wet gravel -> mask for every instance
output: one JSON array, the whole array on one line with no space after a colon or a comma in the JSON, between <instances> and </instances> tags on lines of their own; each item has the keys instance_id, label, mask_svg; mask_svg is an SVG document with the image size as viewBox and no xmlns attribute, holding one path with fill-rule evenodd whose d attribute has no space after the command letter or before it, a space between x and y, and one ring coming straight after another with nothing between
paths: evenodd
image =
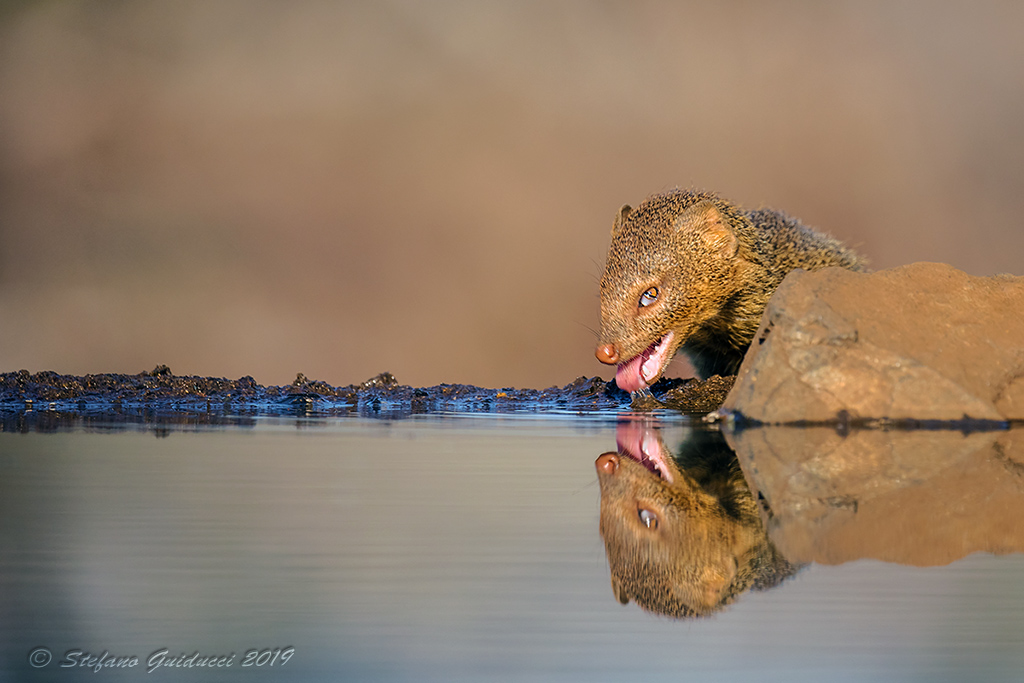
<instances>
[{"instance_id":1,"label":"wet gravel","mask_svg":"<svg viewBox=\"0 0 1024 683\"><path fill-rule=\"evenodd\" d=\"M148 372L136 374L63 375L49 371L31 373L25 370L0 374L0 431L45 431L85 423L245 424L260 416L330 417L347 415L397 417L431 413L586 413L664 409L703 414L719 407L733 378L700 380L662 380L653 386L651 395L633 397L599 377L580 377L564 386L544 389L486 388L453 383L421 388L403 385L387 371L359 384L336 386L299 374L290 386L262 386L249 376L236 379L176 375L163 364Z\"/></svg>"}]
</instances>

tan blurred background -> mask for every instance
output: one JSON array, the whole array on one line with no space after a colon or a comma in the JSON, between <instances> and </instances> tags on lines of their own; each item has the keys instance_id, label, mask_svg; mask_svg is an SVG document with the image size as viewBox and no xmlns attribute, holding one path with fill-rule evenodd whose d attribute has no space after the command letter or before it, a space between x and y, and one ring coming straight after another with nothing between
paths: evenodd
<instances>
[{"instance_id":1,"label":"tan blurred background","mask_svg":"<svg viewBox=\"0 0 1024 683\"><path fill-rule=\"evenodd\" d=\"M947 261L973 274L1024 273L1024 3L880 2L783 3L533 2L266 2L25 2L2 5L0 20L0 371L138 372L166 362L176 374L255 377L260 383L288 383L299 373L335 384L349 384L389 369L404 383L539 387L565 383L578 375L613 375L591 355L598 319L597 283L617 206L675 186L710 188L747 207L778 207L859 247L879 269L917 260Z\"/></svg>"}]
</instances>

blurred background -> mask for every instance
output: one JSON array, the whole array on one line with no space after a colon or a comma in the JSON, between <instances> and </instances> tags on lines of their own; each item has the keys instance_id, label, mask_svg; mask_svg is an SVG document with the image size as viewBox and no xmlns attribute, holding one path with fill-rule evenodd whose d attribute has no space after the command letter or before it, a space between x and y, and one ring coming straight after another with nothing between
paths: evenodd
<instances>
[{"instance_id":1,"label":"blurred background","mask_svg":"<svg viewBox=\"0 0 1024 683\"><path fill-rule=\"evenodd\" d=\"M777 207L856 246L880 269L920 260L948 262L973 274L1024 273L1024 4L1017 2L372 2L4 2L0 19L0 372L28 369L76 374L144 371L164 362L177 374L254 378L262 384L289 384L298 372L340 386L389 370L405 384L471 383L489 387L562 385L579 375L614 374L592 357L598 314L597 284L616 208L677 186L711 189L748 208Z\"/></svg>"}]
</instances>

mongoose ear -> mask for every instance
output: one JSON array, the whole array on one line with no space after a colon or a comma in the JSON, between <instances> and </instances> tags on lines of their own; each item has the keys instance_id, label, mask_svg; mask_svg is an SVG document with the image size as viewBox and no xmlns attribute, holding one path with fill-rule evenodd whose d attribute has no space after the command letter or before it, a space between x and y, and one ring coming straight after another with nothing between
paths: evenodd
<instances>
[{"instance_id":1,"label":"mongoose ear","mask_svg":"<svg viewBox=\"0 0 1024 683\"><path fill-rule=\"evenodd\" d=\"M699 585L705 605L710 608L714 607L721 603L726 590L731 583L735 575L735 569L726 567L715 569L709 567L704 570Z\"/></svg>"},{"instance_id":2,"label":"mongoose ear","mask_svg":"<svg viewBox=\"0 0 1024 683\"><path fill-rule=\"evenodd\" d=\"M612 235L614 235L620 231L630 213L631 213L632 209L628 204L625 204L620 207L613 224Z\"/></svg>"},{"instance_id":3,"label":"mongoose ear","mask_svg":"<svg viewBox=\"0 0 1024 683\"><path fill-rule=\"evenodd\" d=\"M691 207L682 213L676 221L676 228L681 231L688 230L692 231L697 235L710 247L724 258L731 259L736 255L739 246L737 237L725 218L714 204L705 202Z\"/></svg>"},{"instance_id":4,"label":"mongoose ear","mask_svg":"<svg viewBox=\"0 0 1024 683\"><path fill-rule=\"evenodd\" d=\"M617 577L613 574L611 577L611 582L613 593L618 601L624 605L629 603L629 599Z\"/></svg>"}]
</instances>

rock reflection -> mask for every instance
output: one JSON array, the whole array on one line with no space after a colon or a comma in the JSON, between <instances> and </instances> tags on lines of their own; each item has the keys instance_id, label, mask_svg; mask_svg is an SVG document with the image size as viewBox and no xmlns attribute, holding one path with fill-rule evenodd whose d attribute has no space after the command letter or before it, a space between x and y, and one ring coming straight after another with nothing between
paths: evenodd
<instances>
[{"instance_id":1,"label":"rock reflection","mask_svg":"<svg viewBox=\"0 0 1024 683\"><path fill-rule=\"evenodd\" d=\"M761 427L731 432L727 438L737 453L752 490L762 503L764 519L773 542L791 561L835 564L865 558L918 566L944 565L976 552L1007 553L1024 551L1024 431L1016 429L965 434L949 430L884 431L880 430L857 430L844 434L828 428Z\"/></svg>"},{"instance_id":2,"label":"rock reflection","mask_svg":"<svg viewBox=\"0 0 1024 683\"><path fill-rule=\"evenodd\" d=\"M595 462L601 489L600 530L605 543L614 596L624 604L632 600L643 609L674 617L697 617L716 612L747 590L773 587L797 569L780 554L767 536L756 504L735 455L719 432L694 431L673 457L654 423L638 419L621 421L617 429L618 451L601 454Z\"/></svg>"}]
</instances>

